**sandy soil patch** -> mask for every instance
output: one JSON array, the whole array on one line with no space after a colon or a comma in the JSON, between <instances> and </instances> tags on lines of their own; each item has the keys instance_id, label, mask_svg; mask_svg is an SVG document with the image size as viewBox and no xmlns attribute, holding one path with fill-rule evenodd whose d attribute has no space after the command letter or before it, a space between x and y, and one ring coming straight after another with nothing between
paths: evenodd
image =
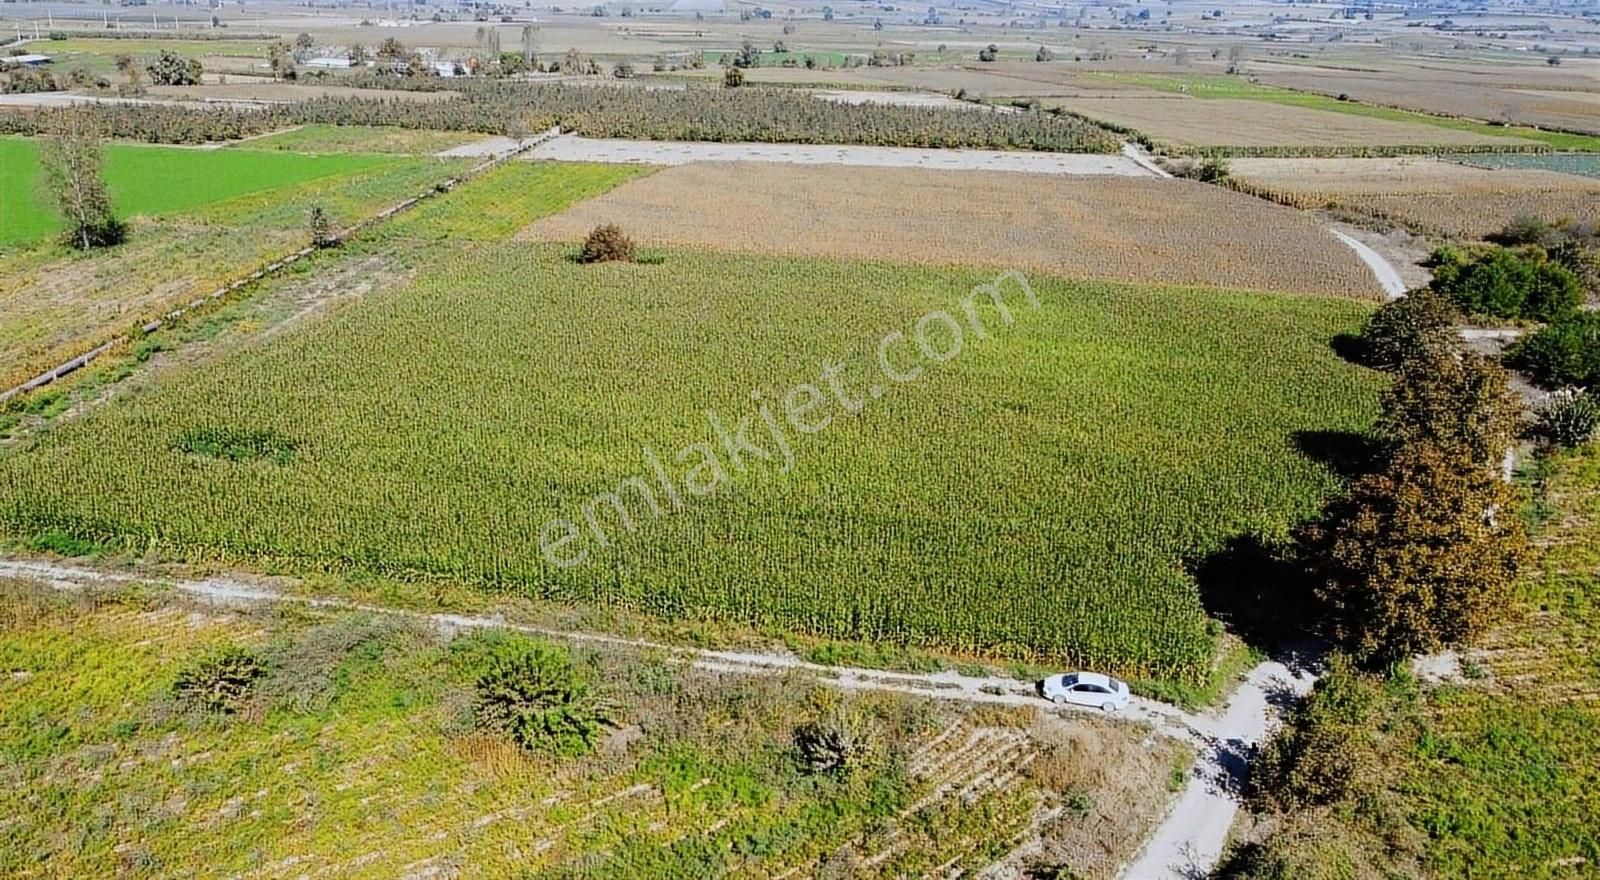
<instances>
[{"instance_id":1,"label":"sandy soil patch","mask_svg":"<svg viewBox=\"0 0 1600 880\"><path fill-rule=\"evenodd\" d=\"M831 145L728 143L594 139L562 135L530 151L524 158L539 160L604 162L661 165L680 165L697 162L738 162L805 165L840 165L1024 172L1039 174L1149 176L1149 172L1122 155L1111 155L952 149L925 149L890 147Z\"/></svg>"},{"instance_id":2,"label":"sandy soil patch","mask_svg":"<svg viewBox=\"0 0 1600 880\"><path fill-rule=\"evenodd\" d=\"M1542 170L1481 168L1421 157L1389 159L1238 159L1229 163L1233 177L1245 188L1298 207L1352 211L1419 231L1457 237L1478 238L1498 230L1519 214L1533 214L1552 219L1568 217L1600 221L1600 180Z\"/></svg>"},{"instance_id":3,"label":"sandy soil patch","mask_svg":"<svg viewBox=\"0 0 1600 880\"><path fill-rule=\"evenodd\" d=\"M1048 271L1072 277L1322 293L1377 298L1381 290L1363 263L1306 214L1216 187L1176 180L969 172L959 174L911 168L850 169L756 164L692 164L660 171L527 227L518 237L541 240L577 241L596 225L616 221L643 243L948 265L987 265Z\"/></svg>"},{"instance_id":4,"label":"sandy soil patch","mask_svg":"<svg viewBox=\"0 0 1600 880\"><path fill-rule=\"evenodd\" d=\"M1382 146L1499 144L1518 147L1528 143L1523 139L1483 135L1472 132L1251 100L1201 99L1180 95L1153 97L1111 97L1051 99L1044 102L1102 121L1139 130L1157 140L1195 146Z\"/></svg>"}]
</instances>

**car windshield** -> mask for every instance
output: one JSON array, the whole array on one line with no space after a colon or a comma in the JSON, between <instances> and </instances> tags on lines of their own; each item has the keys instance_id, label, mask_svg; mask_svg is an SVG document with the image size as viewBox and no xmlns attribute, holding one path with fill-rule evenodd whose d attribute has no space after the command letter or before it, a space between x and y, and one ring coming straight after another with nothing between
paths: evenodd
<instances>
[{"instance_id":1,"label":"car windshield","mask_svg":"<svg viewBox=\"0 0 1600 880\"><path fill-rule=\"evenodd\" d=\"M1067 674L1062 676L1062 683L1064 686L1071 687L1077 683L1078 677L1076 674Z\"/></svg>"}]
</instances>

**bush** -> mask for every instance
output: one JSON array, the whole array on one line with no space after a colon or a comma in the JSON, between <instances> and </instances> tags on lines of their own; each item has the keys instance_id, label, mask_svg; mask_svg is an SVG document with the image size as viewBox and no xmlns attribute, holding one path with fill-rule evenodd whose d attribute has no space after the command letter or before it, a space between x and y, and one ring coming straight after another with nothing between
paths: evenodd
<instances>
[{"instance_id":1,"label":"bush","mask_svg":"<svg viewBox=\"0 0 1600 880\"><path fill-rule=\"evenodd\" d=\"M1327 673L1309 695L1288 714L1284 724L1262 747L1249 777L1248 794L1254 808L1288 813L1345 801L1372 785L1377 764L1375 715L1382 695L1378 682L1354 670L1342 655L1334 655Z\"/></svg>"},{"instance_id":2,"label":"bush","mask_svg":"<svg viewBox=\"0 0 1600 880\"><path fill-rule=\"evenodd\" d=\"M555 646L523 638L512 638L498 645L476 683L474 718L477 727L506 735L528 751L571 757L590 752L601 729L610 723L606 708L574 667L567 652Z\"/></svg>"},{"instance_id":3,"label":"bush","mask_svg":"<svg viewBox=\"0 0 1600 880\"><path fill-rule=\"evenodd\" d=\"M586 239L580 257L580 262L589 263L612 261L633 262L635 257L633 243L616 224L607 224L594 228Z\"/></svg>"},{"instance_id":4,"label":"bush","mask_svg":"<svg viewBox=\"0 0 1600 880\"><path fill-rule=\"evenodd\" d=\"M1556 320L1575 311L1584 299L1583 284L1572 271L1548 258L1543 250L1536 247L1521 251L1492 247L1468 255L1442 249L1435 254L1435 276L1432 289L1450 298L1458 307L1469 313L1509 319Z\"/></svg>"},{"instance_id":5,"label":"bush","mask_svg":"<svg viewBox=\"0 0 1600 880\"><path fill-rule=\"evenodd\" d=\"M196 85L200 83L202 74L202 65L197 59L187 59L181 55L170 50L163 50L157 59L146 68L152 84L160 86L173 86Z\"/></svg>"},{"instance_id":6,"label":"bush","mask_svg":"<svg viewBox=\"0 0 1600 880\"><path fill-rule=\"evenodd\" d=\"M859 710L840 704L827 709L816 719L801 725L795 730L795 740L803 769L808 773L845 775L871 764L878 751L880 737L870 718Z\"/></svg>"},{"instance_id":7,"label":"bush","mask_svg":"<svg viewBox=\"0 0 1600 880\"><path fill-rule=\"evenodd\" d=\"M1455 326L1461 315L1448 298L1431 289L1422 289L1382 306L1370 317L1360 337L1363 359L1369 365L1381 370L1397 370L1407 359L1420 355L1437 355L1450 351L1457 341Z\"/></svg>"},{"instance_id":8,"label":"bush","mask_svg":"<svg viewBox=\"0 0 1600 880\"><path fill-rule=\"evenodd\" d=\"M249 700L257 682L266 672L265 666L253 653L241 648L231 647L205 657L181 671L173 684L173 693L182 703L211 713L234 714L241 710Z\"/></svg>"},{"instance_id":9,"label":"bush","mask_svg":"<svg viewBox=\"0 0 1600 880\"><path fill-rule=\"evenodd\" d=\"M1517 344L1509 351L1507 361L1511 366L1527 372L1541 385L1548 388L1600 386L1600 312L1579 312L1552 323Z\"/></svg>"},{"instance_id":10,"label":"bush","mask_svg":"<svg viewBox=\"0 0 1600 880\"><path fill-rule=\"evenodd\" d=\"M1579 446L1593 439L1600 424L1600 405L1590 393L1579 389L1569 388L1550 393L1541 400L1537 408L1536 432L1555 445L1569 448Z\"/></svg>"}]
</instances>

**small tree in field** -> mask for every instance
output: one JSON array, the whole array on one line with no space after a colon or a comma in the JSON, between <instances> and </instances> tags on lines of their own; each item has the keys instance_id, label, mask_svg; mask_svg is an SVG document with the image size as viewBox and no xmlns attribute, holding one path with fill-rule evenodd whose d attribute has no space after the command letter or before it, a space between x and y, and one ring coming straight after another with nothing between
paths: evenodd
<instances>
[{"instance_id":1,"label":"small tree in field","mask_svg":"<svg viewBox=\"0 0 1600 880\"><path fill-rule=\"evenodd\" d=\"M308 221L312 244L318 248L325 248L332 247L338 244L338 239L334 232L331 221L326 212L321 205L314 205L310 208Z\"/></svg>"},{"instance_id":2,"label":"small tree in field","mask_svg":"<svg viewBox=\"0 0 1600 880\"><path fill-rule=\"evenodd\" d=\"M69 245L84 250L118 244L125 238L125 225L115 217L102 174L103 155L98 131L91 118L84 113L66 113L57 131L41 143L40 156L44 184L58 206L65 223L64 239Z\"/></svg>"},{"instance_id":3,"label":"small tree in field","mask_svg":"<svg viewBox=\"0 0 1600 880\"><path fill-rule=\"evenodd\" d=\"M730 67L725 70L724 77L724 86L727 88L737 88L743 85L745 77L743 70L738 67Z\"/></svg>"},{"instance_id":4,"label":"small tree in field","mask_svg":"<svg viewBox=\"0 0 1600 880\"><path fill-rule=\"evenodd\" d=\"M632 262L635 256L633 243L616 224L607 224L595 228L587 237L580 255L580 262L589 263L616 261Z\"/></svg>"}]
</instances>

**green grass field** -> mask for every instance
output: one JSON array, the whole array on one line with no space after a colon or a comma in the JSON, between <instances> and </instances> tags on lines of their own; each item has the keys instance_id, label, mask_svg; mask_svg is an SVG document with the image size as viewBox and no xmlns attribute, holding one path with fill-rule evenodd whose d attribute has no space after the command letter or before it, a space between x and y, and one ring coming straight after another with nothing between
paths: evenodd
<instances>
[{"instance_id":1,"label":"green grass field","mask_svg":"<svg viewBox=\"0 0 1600 880\"><path fill-rule=\"evenodd\" d=\"M121 216L162 216L187 211L212 203L310 181L341 176L395 161L381 156L349 155L318 156L222 150L199 150L108 144L105 148L105 179L116 209ZM4 138L0 140L0 164L6 171L0 178L0 247L28 245L47 238L60 229L60 219L47 193L42 192L38 143L27 139Z\"/></svg>"},{"instance_id":2,"label":"green grass field","mask_svg":"<svg viewBox=\"0 0 1600 880\"><path fill-rule=\"evenodd\" d=\"M411 288L367 299L317 324L55 429L0 459L0 528L21 538L53 530L123 549L199 559L443 578L564 601L623 605L659 615L1106 668L1175 682L1205 679L1215 644L1184 563L1242 532L1280 533L1289 521L1314 510L1332 475L1296 451L1294 432L1356 430L1368 420L1379 378L1337 359L1328 338L1357 326L1366 307L1334 299L1086 284L1034 277L1043 305L914 383L895 387L854 415L831 403L826 432L792 438L794 469L752 460L741 470L727 457L714 493L629 531L592 496L649 474L647 446L688 486L698 444L718 444L707 410L734 425L799 382L818 383L824 359L846 364L838 380L869 398L875 341L935 309L950 309L989 273L667 251L658 265L578 266L565 246L492 242L425 268ZM585 564L558 568L540 550L551 519L587 522L586 502L610 543L584 536ZM518 164L508 174L557 174ZM717 471L700 460L698 487Z\"/></svg>"},{"instance_id":3,"label":"green grass field","mask_svg":"<svg viewBox=\"0 0 1600 880\"><path fill-rule=\"evenodd\" d=\"M1157 74L1095 72L1086 75L1116 80L1159 91L1176 93L1187 89L1188 94L1199 98L1220 99L1258 100L1293 106L1403 122L1424 124L1490 136L1522 138L1543 143L1558 151L1600 152L1600 137L1544 130L1525 126L1500 126L1472 120L1427 114L1351 101L1341 101L1334 97L1258 84L1236 76L1208 74L1190 76Z\"/></svg>"}]
</instances>

